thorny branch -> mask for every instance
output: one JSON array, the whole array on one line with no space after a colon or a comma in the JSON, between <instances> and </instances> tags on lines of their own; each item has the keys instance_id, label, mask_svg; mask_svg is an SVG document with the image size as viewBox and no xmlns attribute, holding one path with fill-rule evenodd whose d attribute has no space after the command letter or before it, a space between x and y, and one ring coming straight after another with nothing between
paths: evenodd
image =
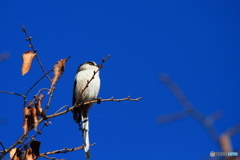
<instances>
[{"instance_id":1,"label":"thorny branch","mask_svg":"<svg viewBox=\"0 0 240 160\"><path fill-rule=\"evenodd\" d=\"M32 38L33 37L29 36L25 27L23 24L21 24L22 28L22 30L25 34L27 38L26 37L26 41L29 41L30 44L29 47L32 48L33 52L36 53L37 53L37 51L34 47L31 40ZM36 54L36 57L39 64L44 73L48 76L47 77L51 83L51 79L46 71L43 66L38 56L38 54Z\"/></svg>"}]
</instances>

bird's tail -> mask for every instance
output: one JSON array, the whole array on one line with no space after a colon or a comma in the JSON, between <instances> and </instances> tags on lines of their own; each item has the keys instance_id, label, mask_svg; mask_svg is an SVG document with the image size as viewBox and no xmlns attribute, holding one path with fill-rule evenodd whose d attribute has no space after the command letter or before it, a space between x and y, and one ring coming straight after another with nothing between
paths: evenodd
<instances>
[{"instance_id":1,"label":"bird's tail","mask_svg":"<svg viewBox=\"0 0 240 160\"><path fill-rule=\"evenodd\" d=\"M85 144L84 148L85 154L87 160L90 160L90 151L89 136L89 125L88 116L84 116L84 118L82 115L82 130L83 134L84 146Z\"/></svg>"}]
</instances>

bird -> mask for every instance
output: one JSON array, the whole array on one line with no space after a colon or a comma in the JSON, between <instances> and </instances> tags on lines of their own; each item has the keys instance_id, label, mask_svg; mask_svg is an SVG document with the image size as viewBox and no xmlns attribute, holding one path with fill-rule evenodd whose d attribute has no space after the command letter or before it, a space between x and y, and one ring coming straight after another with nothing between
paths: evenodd
<instances>
[{"instance_id":1,"label":"bird","mask_svg":"<svg viewBox=\"0 0 240 160\"><path fill-rule=\"evenodd\" d=\"M87 160L90 160L91 155L90 157L89 128L89 124L88 113L89 109L93 106L93 103L87 104L84 105L84 103L92 100L96 100L100 89L99 67L96 63L92 61L89 61L82 64L78 67L74 82L73 94L73 98L72 102L73 106L75 106L72 111L73 113L73 118L76 123L78 123L81 128L83 134L84 148L85 155Z\"/></svg>"}]
</instances>

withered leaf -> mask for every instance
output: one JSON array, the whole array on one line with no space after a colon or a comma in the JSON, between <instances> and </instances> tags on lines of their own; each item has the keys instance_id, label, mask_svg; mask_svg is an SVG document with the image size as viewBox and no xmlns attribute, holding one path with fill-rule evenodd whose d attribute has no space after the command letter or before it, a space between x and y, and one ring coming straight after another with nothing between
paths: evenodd
<instances>
[{"instance_id":1,"label":"withered leaf","mask_svg":"<svg viewBox=\"0 0 240 160\"><path fill-rule=\"evenodd\" d=\"M13 148L10 152L10 159L13 160L20 160L21 159L21 155L22 153L20 149L18 148Z\"/></svg>"},{"instance_id":2,"label":"withered leaf","mask_svg":"<svg viewBox=\"0 0 240 160\"><path fill-rule=\"evenodd\" d=\"M25 107L23 111L24 113L24 120L23 127L25 136L27 134L29 130L29 125L30 127L33 123L33 119L30 119L30 109L27 107Z\"/></svg>"},{"instance_id":3,"label":"withered leaf","mask_svg":"<svg viewBox=\"0 0 240 160\"><path fill-rule=\"evenodd\" d=\"M35 156L38 156L39 155L39 151L41 143L40 141L32 141L30 144L30 146Z\"/></svg>"},{"instance_id":4,"label":"withered leaf","mask_svg":"<svg viewBox=\"0 0 240 160\"><path fill-rule=\"evenodd\" d=\"M33 60L36 55L36 53L34 53L31 51L25 51L27 52L23 53L22 57L23 61L22 68L22 77L24 75L29 71Z\"/></svg>"},{"instance_id":5,"label":"withered leaf","mask_svg":"<svg viewBox=\"0 0 240 160\"><path fill-rule=\"evenodd\" d=\"M34 160L33 155L32 149L30 148L29 147L26 151L25 158L25 160Z\"/></svg>"},{"instance_id":6,"label":"withered leaf","mask_svg":"<svg viewBox=\"0 0 240 160\"><path fill-rule=\"evenodd\" d=\"M48 94L52 93L52 92L54 88L54 87L62 74L64 72L65 64L68 59L66 58L64 59L62 59L57 62L54 66L53 69L54 73L53 73L54 75L52 81L51 87L48 93Z\"/></svg>"},{"instance_id":7,"label":"withered leaf","mask_svg":"<svg viewBox=\"0 0 240 160\"><path fill-rule=\"evenodd\" d=\"M37 116L41 116L44 117L42 115L43 111L42 106L41 108L42 102L42 100L44 96L42 93L38 98L37 96L37 103L35 104L36 112Z\"/></svg>"},{"instance_id":8,"label":"withered leaf","mask_svg":"<svg viewBox=\"0 0 240 160\"><path fill-rule=\"evenodd\" d=\"M31 126L34 125L34 129L37 130L38 122L38 117L36 112L36 108L34 107L25 107L24 110L24 122L23 127L25 136L27 134Z\"/></svg>"},{"instance_id":9,"label":"withered leaf","mask_svg":"<svg viewBox=\"0 0 240 160\"><path fill-rule=\"evenodd\" d=\"M36 108L34 107L32 107L32 113L31 111L34 121L34 130L37 131L38 121L39 123L38 119L39 121L37 114Z\"/></svg>"}]
</instances>

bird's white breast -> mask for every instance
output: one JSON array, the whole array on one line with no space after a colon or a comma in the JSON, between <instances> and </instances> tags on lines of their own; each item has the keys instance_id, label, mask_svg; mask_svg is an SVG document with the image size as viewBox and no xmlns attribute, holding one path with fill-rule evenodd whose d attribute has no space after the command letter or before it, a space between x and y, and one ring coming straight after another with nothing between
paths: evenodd
<instances>
[{"instance_id":1,"label":"bird's white breast","mask_svg":"<svg viewBox=\"0 0 240 160\"><path fill-rule=\"evenodd\" d=\"M83 102L83 103L97 98L99 91L100 87L100 83L99 72L97 72L94 77L94 79L90 82L88 86L83 93L79 100L79 102ZM75 78L76 82L75 95L76 101L80 95L82 91L85 87L87 85L87 81L89 81L92 77L94 73L94 69L89 69L85 70L78 72Z\"/></svg>"}]
</instances>

